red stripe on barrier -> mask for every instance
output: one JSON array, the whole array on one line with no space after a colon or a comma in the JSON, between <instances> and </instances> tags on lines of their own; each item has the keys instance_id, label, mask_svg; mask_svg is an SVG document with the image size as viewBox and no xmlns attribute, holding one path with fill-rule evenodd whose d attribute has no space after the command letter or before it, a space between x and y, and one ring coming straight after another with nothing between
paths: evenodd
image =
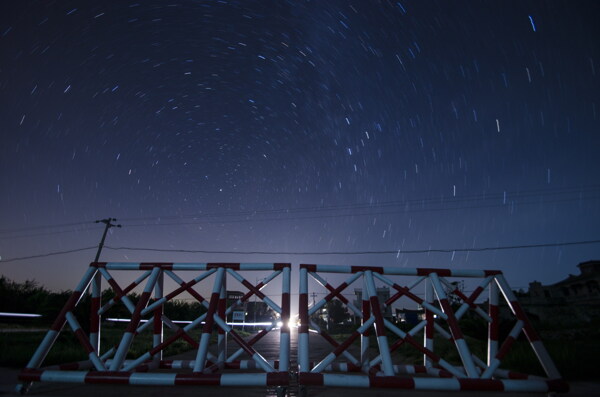
<instances>
[{"instance_id":1,"label":"red stripe on barrier","mask_svg":"<svg viewBox=\"0 0 600 397\"><path fill-rule=\"evenodd\" d=\"M321 331L320 335L329 343L334 347L336 347L336 349L339 345L339 343L332 338L329 334L323 331Z\"/></svg>"},{"instance_id":2,"label":"red stripe on barrier","mask_svg":"<svg viewBox=\"0 0 600 397\"><path fill-rule=\"evenodd\" d=\"M512 336L508 336L504 342L495 357L499 360L501 360L508 352L515 340Z\"/></svg>"},{"instance_id":3,"label":"red stripe on barrier","mask_svg":"<svg viewBox=\"0 0 600 397\"><path fill-rule=\"evenodd\" d=\"M548 386L548 392L566 393L569 392L570 387L568 383L563 380L559 379L560 380L554 380L546 381L546 382Z\"/></svg>"},{"instance_id":4,"label":"red stripe on barrier","mask_svg":"<svg viewBox=\"0 0 600 397\"><path fill-rule=\"evenodd\" d=\"M351 345L360 335L360 333L356 331L354 331L350 336L350 337L336 347L333 352L336 357L337 357Z\"/></svg>"},{"instance_id":5,"label":"red stripe on barrier","mask_svg":"<svg viewBox=\"0 0 600 397\"><path fill-rule=\"evenodd\" d=\"M328 283L325 286L325 288L332 292L335 292L335 297L336 297L342 302L345 304L348 304L348 299L344 296L337 292L335 288ZM348 285L345 281L339 288L343 286L340 291L346 288Z\"/></svg>"},{"instance_id":6,"label":"red stripe on barrier","mask_svg":"<svg viewBox=\"0 0 600 397\"><path fill-rule=\"evenodd\" d=\"M79 291L73 291L72 295L70 296L65 305L62 309L54 322L50 328L50 330L56 331L60 331L64 325L65 321L66 313L72 310L76 305L82 293Z\"/></svg>"},{"instance_id":7,"label":"red stripe on barrier","mask_svg":"<svg viewBox=\"0 0 600 397\"><path fill-rule=\"evenodd\" d=\"M434 314L432 311L425 309L425 317L426 321L425 334L426 338L431 339L435 338L434 337Z\"/></svg>"},{"instance_id":8,"label":"red stripe on barrier","mask_svg":"<svg viewBox=\"0 0 600 397\"><path fill-rule=\"evenodd\" d=\"M502 274L502 271L496 270L484 270L485 277L490 276Z\"/></svg>"},{"instance_id":9,"label":"red stripe on barrier","mask_svg":"<svg viewBox=\"0 0 600 397\"><path fill-rule=\"evenodd\" d=\"M498 341L499 337L498 321L499 309L497 305L489 305L489 315L492 320L488 327L488 336L490 340L494 341Z\"/></svg>"},{"instance_id":10,"label":"red stripe on barrier","mask_svg":"<svg viewBox=\"0 0 600 397\"><path fill-rule=\"evenodd\" d=\"M85 383L98 384L129 384L129 379L132 373L130 372L104 371L101 372L97 371L93 371L87 373L85 377Z\"/></svg>"},{"instance_id":11,"label":"red stripe on barrier","mask_svg":"<svg viewBox=\"0 0 600 397\"><path fill-rule=\"evenodd\" d=\"M362 323L364 324L370 316L371 315L371 311L370 302L367 300L363 299L362 302L362 310L363 316ZM363 334L363 336L369 336L370 334L370 328L367 328ZM366 294L362 296L366 298ZM365 293L364 291L363 294Z\"/></svg>"},{"instance_id":12,"label":"red stripe on barrier","mask_svg":"<svg viewBox=\"0 0 600 397\"><path fill-rule=\"evenodd\" d=\"M289 263L274 263L273 266L273 270L278 271L278 270L282 270L285 268L291 268L291 264Z\"/></svg>"},{"instance_id":13,"label":"red stripe on barrier","mask_svg":"<svg viewBox=\"0 0 600 397\"><path fill-rule=\"evenodd\" d=\"M248 345L252 346L254 344L257 342L267 334L270 332L265 329L263 329L251 339L248 341Z\"/></svg>"},{"instance_id":14,"label":"red stripe on barrier","mask_svg":"<svg viewBox=\"0 0 600 397\"><path fill-rule=\"evenodd\" d=\"M299 293L299 308L298 306L299 313L299 318L300 322L299 333L309 333L308 316L308 294L304 293Z\"/></svg>"},{"instance_id":15,"label":"red stripe on barrier","mask_svg":"<svg viewBox=\"0 0 600 397\"><path fill-rule=\"evenodd\" d=\"M378 298L375 296L369 298L371 305L371 307L375 320L376 336L385 336L385 328L382 314L380 308Z\"/></svg>"},{"instance_id":16,"label":"red stripe on barrier","mask_svg":"<svg viewBox=\"0 0 600 397\"><path fill-rule=\"evenodd\" d=\"M440 304L444 312L447 316L447 324L450 329L452 336L455 340L459 339L463 339L463 335L461 330L459 326L453 311L447 299L441 299Z\"/></svg>"},{"instance_id":17,"label":"red stripe on barrier","mask_svg":"<svg viewBox=\"0 0 600 397\"><path fill-rule=\"evenodd\" d=\"M338 296L336 297L342 296L341 293L348 285L346 282L341 283L338 287L334 289L326 296L323 299L328 302L332 300L333 298L334 297ZM347 299L344 298L346 302L347 303Z\"/></svg>"},{"instance_id":18,"label":"red stripe on barrier","mask_svg":"<svg viewBox=\"0 0 600 397\"><path fill-rule=\"evenodd\" d=\"M324 382L324 378L323 374L319 373L300 372L298 375L298 383L302 385L306 385L323 386Z\"/></svg>"},{"instance_id":19,"label":"red stripe on barrier","mask_svg":"<svg viewBox=\"0 0 600 397\"><path fill-rule=\"evenodd\" d=\"M370 376L369 379L371 386L382 388L390 388L411 389L415 389L415 384L413 379L409 378L402 378L391 376Z\"/></svg>"},{"instance_id":20,"label":"red stripe on barrier","mask_svg":"<svg viewBox=\"0 0 600 397\"><path fill-rule=\"evenodd\" d=\"M214 320L213 316L217 308L219 300L219 292L211 293L211 297L206 317L204 326L202 328L202 333L212 333L212 329L214 324Z\"/></svg>"},{"instance_id":21,"label":"red stripe on barrier","mask_svg":"<svg viewBox=\"0 0 600 397\"><path fill-rule=\"evenodd\" d=\"M74 333L76 337L85 350L88 354L95 351L86 335L83 330L80 328L73 332Z\"/></svg>"},{"instance_id":22,"label":"red stripe on barrier","mask_svg":"<svg viewBox=\"0 0 600 397\"><path fill-rule=\"evenodd\" d=\"M197 385L212 386L216 386L220 385L221 374L210 374L192 373L187 374L177 374L175 378L175 385Z\"/></svg>"},{"instance_id":23,"label":"red stripe on barrier","mask_svg":"<svg viewBox=\"0 0 600 397\"><path fill-rule=\"evenodd\" d=\"M518 301L511 301L510 303L513 308L515 312L515 316L520 320L524 321L524 330L526 335L531 342L538 341L541 339L537 333L533 328L530 323L527 316L524 311L520 305Z\"/></svg>"},{"instance_id":24,"label":"red stripe on barrier","mask_svg":"<svg viewBox=\"0 0 600 397\"><path fill-rule=\"evenodd\" d=\"M417 275L420 276L427 276L432 273L436 273L438 276L445 277L450 277L451 275L451 270L449 269L424 268L423 268L417 268Z\"/></svg>"},{"instance_id":25,"label":"red stripe on barrier","mask_svg":"<svg viewBox=\"0 0 600 397\"><path fill-rule=\"evenodd\" d=\"M317 265L313 264L301 264L300 267L300 269L307 269L308 272L317 272Z\"/></svg>"},{"instance_id":26,"label":"red stripe on barrier","mask_svg":"<svg viewBox=\"0 0 600 397\"><path fill-rule=\"evenodd\" d=\"M364 271L371 271L375 273L380 273L380 274L384 272L384 268L383 267L369 266L351 266L351 271L352 273L356 273Z\"/></svg>"},{"instance_id":27,"label":"red stripe on barrier","mask_svg":"<svg viewBox=\"0 0 600 397\"><path fill-rule=\"evenodd\" d=\"M267 373L266 380L267 387L268 386L278 386L289 385L289 376L288 372L269 372L271 373Z\"/></svg>"},{"instance_id":28,"label":"red stripe on barrier","mask_svg":"<svg viewBox=\"0 0 600 397\"><path fill-rule=\"evenodd\" d=\"M125 295L125 293L120 287L116 281L112 277L107 280L109 284L114 291L118 298L119 296L119 298L124 295Z\"/></svg>"},{"instance_id":29,"label":"red stripe on barrier","mask_svg":"<svg viewBox=\"0 0 600 397\"><path fill-rule=\"evenodd\" d=\"M247 343L232 329L229 332L229 334L240 347L247 353L251 356L253 356L257 352Z\"/></svg>"},{"instance_id":30,"label":"red stripe on barrier","mask_svg":"<svg viewBox=\"0 0 600 397\"><path fill-rule=\"evenodd\" d=\"M243 279L242 283L248 290L253 292L259 299L264 299L265 297L265 295L255 287L255 286L245 279Z\"/></svg>"},{"instance_id":31,"label":"red stripe on barrier","mask_svg":"<svg viewBox=\"0 0 600 397\"><path fill-rule=\"evenodd\" d=\"M139 268L139 270L152 270L157 267L161 268L163 270L172 270L173 266L173 263L167 262L168 263L163 263L159 262L155 263L149 262L151 263L140 263Z\"/></svg>"},{"instance_id":32,"label":"red stripe on barrier","mask_svg":"<svg viewBox=\"0 0 600 397\"><path fill-rule=\"evenodd\" d=\"M39 381L41 380L41 376L44 371L40 370L37 370L25 369L18 375L18 379L25 382L32 382Z\"/></svg>"},{"instance_id":33,"label":"red stripe on barrier","mask_svg":"<svg viewBox=\"0 0 600 397\"><path fill-rule=\"evenodd\" d=\"M100 297L91 297L90 324L90 333L98 333L100 326L100 317L98 314L99 308L100 310L101 302Z\"/></svg>"},{"instance_id":34,"label":"red stripe on barrier","mask_svg":"<svg viewBox=\"0 0 600 397\"><path fill-rule=\"evenodd\" d=\"M431 359L434 363L436 363L440 361L441 357L434 353L430 350L424 347L414 339L411 335L407 334L404 340L411 345Z\"/></svg>"},{"instance_id":35,"label":"red stripe on barrier","mask_svg":"<svg viewBox=\"0 0 600 397\"><path fill-rule=\"evenodd\" d=\"M280 332L285 333L290 333L289 321L290 319L290 294L288 293L282 293L282 313L281 315L283 323L282 327Z\"/></svg>"},{"instance_id":36,"label":"red stripe on barrier","mask_svg":"<svg viewBox=\"0 0 600 397\"><path fill-rule=\"evenodd\" d=\"M158 306L154 312L153 317L154 322L153 327L153 333L156 334L161 334L162 332L162 318L163 306Z\"/></svg>"},{"instance_id":37,"label":"red stripe on barrier","mask_svg":"<svg viewBox=\"0 0 600 397\"><path fill-rule=\"evenodd\" d=\"M127 327L125 332L131 332L131 333L135 332L138 326L141 319L141 313L142 309L146 306L150 298L151 292L143 292L140 297L140 298L132 315L132 318Z\"/></svg>"},{"instance_id":38,"label":"red stripe on barrier","mask_svg":"<svg viewBox=\"0 0 600 397\"><path fill-rule=\"evenodd\" d=\"M238 263L208 263L206 266L207 270L214 269L222 268L235 270L239 270L240 268L240 264Z\"/></svg>"},{"instance_id":39,"label":"red stripe on barrier","mask_svg":"<svg viewBox=\"0 0 600 397\"><path fill-rule=\"evenodd\" d=\"M460 390L463 391L471 390L492 391L504 391L504 385L501 381L497 380L489 379L470 379L462 378L458 380L460 384Z\"/></svg>"}]
</instances>

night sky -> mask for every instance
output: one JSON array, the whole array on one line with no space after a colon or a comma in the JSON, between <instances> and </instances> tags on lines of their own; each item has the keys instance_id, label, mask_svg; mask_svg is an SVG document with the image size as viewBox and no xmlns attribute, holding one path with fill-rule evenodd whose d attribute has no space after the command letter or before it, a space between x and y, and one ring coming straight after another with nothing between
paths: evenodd
<instances>
[{"instance_id":1,"label":"night sky","mask_svg":"<svg viewBox=\"0 0 600 397\"><path fill-rule=\"evenodd\" d=\"M106 246L183 250L277 252L281 254L183 253L104 249L102 261L278 262L456 268L503 269L514 288L526 287L531 280L554 283L575 272L578 262L600 258L600 244L464 252L460 249L600 240L600 4L595 1L174 1L1 1L0 5L0 268L1 274L18 281L33 278L50 289L73 289L94 256L94 250L15 261L9 259L96 246L103 230L93 220L115 216L124 227L110 230ZM447 248L450 252L396 252ZM356 254L363 251L393 251L386 254Z\"/></svg>"}]
</instances>

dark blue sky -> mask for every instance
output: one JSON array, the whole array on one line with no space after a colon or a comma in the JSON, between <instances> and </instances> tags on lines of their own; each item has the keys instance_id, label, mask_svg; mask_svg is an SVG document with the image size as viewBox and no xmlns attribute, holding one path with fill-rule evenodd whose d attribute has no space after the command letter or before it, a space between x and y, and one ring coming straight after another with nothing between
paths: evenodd
<instances>
[{"instance_id":1,"label":"dark blue sky","mask_svg":"<svg viewBox=\"0 0 600 397\"><path fill-rule=\"evenodd\" d=\"M0 3L0 186L0 257L6 259L96 245L103 229L89 222L112 215L124 225L108 237L107 246L236 251L331 252L489 247L600 239L600 87L599 4L594 1L405 1L180 1L171 3L154 1L13 1ZM552 283L575 271L577 262L600 258L600 244L477 252L363 255L286 255L187 254L105 250L103 260L221 261L356 264L416 267L499 268L515 287L535 279ZM91 251L0 264L0 273L17 280L32 278L54 289L72 289L95 253ZM53 229L32 227L78 223Z\"/></svg>"}]
</instances>

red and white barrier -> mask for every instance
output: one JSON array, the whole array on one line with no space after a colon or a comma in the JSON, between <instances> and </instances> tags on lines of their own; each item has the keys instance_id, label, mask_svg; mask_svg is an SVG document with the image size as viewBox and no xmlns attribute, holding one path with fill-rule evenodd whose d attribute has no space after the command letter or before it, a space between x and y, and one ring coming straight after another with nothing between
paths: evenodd
<instances>
[{"instance_id":1,"label":"red and white barrier","mask_svg":"<svg viewBox=\"0 0 600 397\"><path fill-rule=\"evenodd\" d=\"M93 262L86 272L19 378L23 383L21 390L26 391L30 382L113 383L137 385L205 385L238 386L285 386L289 384L290 332L288 324L290 317L290 264L280 263L260 264L214 263L115 263ZM253 345L273 329L274 325L270 324L248 341L240 337L226 321L228 315L254 296L265 303L281 317L279 361L267 361ZM42 363L66 323L70 327L87 355L89 360L41 368ZM117 304L123 304L131 314L131 318L117 346L104 349L100 345L101 317ZM208 309L205 313L199 316L180 328L164 314L164 304L186 292ZM186 340L193 348L198 348L196 358L183 363L163 360L162 354L164 349L180 339ZM83 295L91 292L90 334L84 332L73 312ZM147 351L136 358L126 359L135 337L150 329L152 342ZM227 303L227 277L232 277L248 291L234 302ZM281 298L278 303L260 291L277 277L281 282ZM142 271L141 275L123 289L113 275L124 271ZM256 286L245 279L240 272L267 271L268 275ZM100 291L102 277L115 292L115 297L103 303ZM207 284L212 281L212 292L208 301L192 287L201 282ZM228 334L241 348L228 357L226 344ZM138 286L144 289L136 304L126 295ZM179 286L173 291L165 291L165 274ZM211 335L217 332L216 354L211 353ZM163 331L164 324L174 332L165 341ZM202 327L199 339L193 338L189 331ZM196 274L187 282L179 275L192 272ZM178 368L192 368L192 373L178 373ZM239 360L246 353L251 360ZM167 368L173 371L164 373ZM237 370L232 373L224 370Z\"/></svg>"},{"instance_id":2,"label":"red and white barrier","mask_svg":"<svg viewBox=\"0 0 600 397\"><path fill-rule=\"evenodd\" d=\"M568 385L562 380L555 366L500 271L437 269L423 268L411 269L362 266L300 265L300 291L299 304L300 322L298 382L300 386L377 387L422 390L482 390L537 392L560 392L568 390ZM328 334L317 327L311 318L331 299L337 299L361 320L361 324L343 343L336 343ZM522 330L546 373L546 379L499 368L503 360ZM424 309L423 319L408 331L404 331L383 316L384 310L402 297L406 298ZM488 325L487 357L482 359L474 354L461 328L461 318L469 311ZM498 341L499 301L500 291L515 318L513 330L504 341ZM332 350L319 361L310 362L310 327L332 345ZM434 340L436 334L451 341L458 352L460 364L451 363L434 351ZM407 365L395 352L401 345L408 345L422 353L424 358L423 365ZM324 298L308 308L309 276L326 289ZM355 282L362 287L362 309L357 309L342 292ZM448 279L457 278L482 279L468 297ZM384 302L379 302L376 281L393 289L394 294ZM349 274L347 279L336 288L323 277L327 274ZM376 357L369 357L369 331L377 336ZM355 360L348 350L360 338L360 360ZM487 288L489 291L487 312L476 301ZM407 286L399 285L393 278L401 275L402 280L413 279ZM338 361L343 357L350 357L349 362ZM422 343L415 337L422 333ZM363 374L347 374L347 372L362 372Z\"/></svg>"}]
</instances>

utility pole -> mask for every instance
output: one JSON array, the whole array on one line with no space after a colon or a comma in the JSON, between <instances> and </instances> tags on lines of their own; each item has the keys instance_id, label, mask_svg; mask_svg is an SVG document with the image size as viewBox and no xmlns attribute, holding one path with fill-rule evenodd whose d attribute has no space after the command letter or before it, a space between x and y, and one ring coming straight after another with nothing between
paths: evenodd
<instances>
[{"instance_id":1,"label":"utility pole","mask_svg":"<svg viewBox=\"0 0 600 397\"><path fill-rule=\"evenodd\" d=\"M105 228L99 245L98 248L94 262L98 262L101 252L103 248L104 244L108 231L111 227L116 227L120 228L123 227L119 224L113 224L112 222L118 220L115 218L105 218L107 219L97 220L96 219L95 223L103 223L105 224Z\"/></svg>"},{"instance_id":2,"label":"utility pole","mask_svg":"<svg viewBox=\"0 0 600 397\"><path fill-rule=\"evenodd\" d=\"M90 342L98 356L100 353L100 323L101 319L98 313L101 305L101 284L102 276L100 272L96 271L91 283L91 296L90 319ZM117 220L116 218L108 218L100 220L96 220L95 223L105 223L105 228L102 235L94 261L94 262L98 262L104 245L108 230L113 227L121 227L121 225L111 223Z\"/></svg>"}]
</instances>

